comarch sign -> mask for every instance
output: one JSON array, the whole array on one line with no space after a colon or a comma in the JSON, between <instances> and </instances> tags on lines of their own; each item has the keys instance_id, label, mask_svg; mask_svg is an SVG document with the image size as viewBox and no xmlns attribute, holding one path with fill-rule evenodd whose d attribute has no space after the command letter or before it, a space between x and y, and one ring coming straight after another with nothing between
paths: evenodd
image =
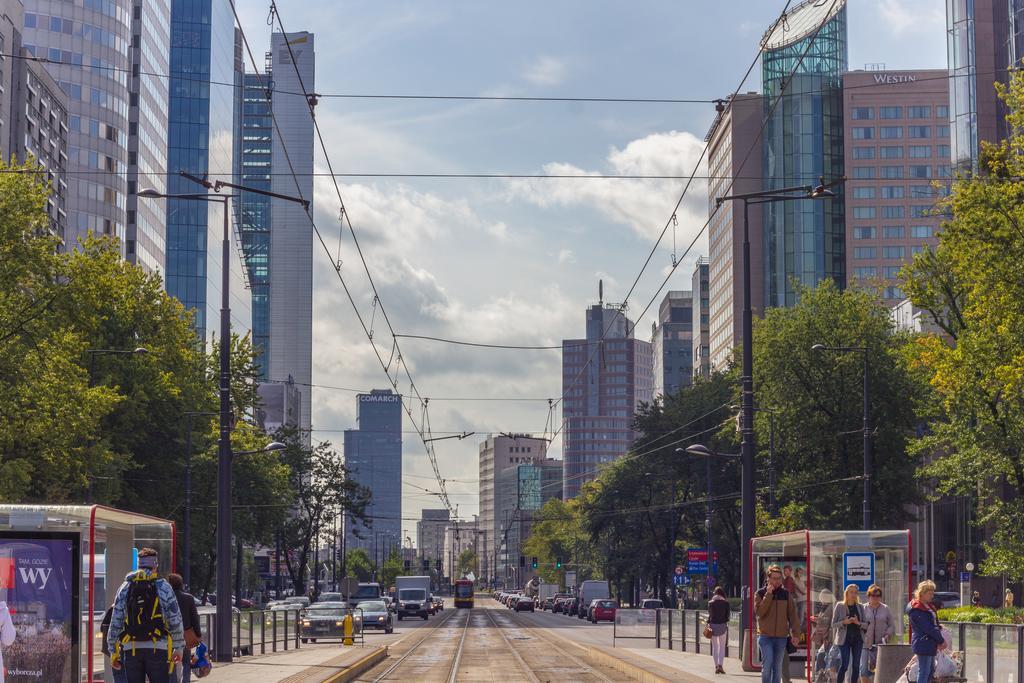
<instances>
[{"instance_id":1,"label":"comarch sign","mask_svg":"<svg viewBox=\"0 0 1024 683\"><path fill-rule=\"evenodd\" d=\"M359 399L360 402L373 403L397 403L401 401L401 396L396 394L372 394L370 395L360 395Z\"/></svg>"},{"instance_id":2,"label":"comarch sign","mask_svg":"<svg viewBox=\"0 0 1024 683\"><path fill-rule=\"evenodd\" d=\"M876 84L890 84L911 83L916 82L916 76L907 74L897 75L882 73L874 74L874 80Z\"/></svg>"}]
</instances>

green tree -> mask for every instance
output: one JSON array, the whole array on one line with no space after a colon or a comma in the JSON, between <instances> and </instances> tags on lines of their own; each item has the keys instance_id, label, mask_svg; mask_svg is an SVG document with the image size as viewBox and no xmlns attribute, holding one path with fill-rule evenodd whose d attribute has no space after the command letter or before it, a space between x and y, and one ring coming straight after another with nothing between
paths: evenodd
<instances>
[{"instance_id":1,"label":"green tree","mask_svg":"<svg viewBox=\"0 0 1024 683\"><path fill-rule=\"evenodd\" d=\"M862 419L863 358L860 353L838 353L811 350L814 344L836 347L867 347L870 391L870 418L873 431L872 524L877 528L900 528L907 519L907 505L919 500L915 485L915 459L907 454L907 443L918 422L915 409L925 390L904 360L907 335L896 332L888 310L872 292L851 288L841 291L827 279L814 289L802 288L797 306L771 309L754 326L755 391L759 405L775 411L777 496L785 520L802 528L860 528L862 520L860 487L863 468ZM769 415L761 411L755 415L759 444L768 443Z\"/></svg>"},{"instance_id":2,"label":"green tree","mask_svg":"<svg viewBox=\"0 0 1024 683\"><path fill-rule=\"evenodd\" d=\"M938 321L952 321L943 327L955 344L933 336L915 339L912 357L936 394L928 433L914 443L914 453L927 463L922 472L937 481L937 492L964 496L974 502L976 524L983 529L985 556L980 565L983 574L1008 576L1011 580L1024 580L1024 405L1020 398L1024 393L1024 284L1020 265L1024 260L1024 146L1024 76L1015 71L1008 88L999 87L1009 110L1007 121L1012 137L999 145L984 145L979 174L960 176L939 208L952 217L943 225L934 257L920 255L905 270L905 285L913 301Z\"/></svg>"},{"instance_id":3,"label":"green tree","mask_svg":"<svg viewBox=\"0 0 1024 683\"><path fill-rule=\"evenodd\" d=\"M369 582L373 574L373 564L366 550L362 548L357 548L346 552L346 575L355 577L361 582Z\"/></svg>"},{"instance_id":4,"label":"green tree","mask_svg":"<svg viewBox=\"0 0 1024 683\"><path fill-rule=\"evenodd\" d=\"M457 567L456 569L459 574L459 578L471 572L478 574L478 558L476 552L472 549L464 549L459 555L457 559Z\"/></svg>"},{"instance_id":5,"label":"green tree","mask_svg":"<svg viewBox=\"0 0 1024 683\"><path fill-rule=\"evenodd\" d=\"M385 590L389 587L395 584L395 578L404 574L404 564L399 555L397 549L393 549L391 553L385 560L378 573L378 581Z\"/></svg>"}]
</instances>

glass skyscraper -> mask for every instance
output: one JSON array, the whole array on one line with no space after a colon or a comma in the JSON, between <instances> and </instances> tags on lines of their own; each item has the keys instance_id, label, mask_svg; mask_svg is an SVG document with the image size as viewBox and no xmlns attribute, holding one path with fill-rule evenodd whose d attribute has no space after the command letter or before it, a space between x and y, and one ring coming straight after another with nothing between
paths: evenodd
<instances>
[{"instance_id":1,"label":"glass skyscraper","mask_svg":"<svg viewBox=\"0 0 1024 683\"><path fill-rule=\"evenodd\" d=\"M845 1L807 0L794 8L768 31L762 42L762 78L766 123L763 140L764 187L767 191L796 185L816 184L822 176L828 181L844 174L842 73L847 69L847 29ZM840 287L845 286L845 247L843 190L838 186L833 199L819 201L801 200L765 204L764 216L765 306L791 306L798 296L792 281L814 287L823 279L832 278Z\"/></svg>"},{"instance_id":2,"label":"glass skyscraper","mask_svg":"<svg viewBox=\"0 0 1024 683\"><path fill-rule=\"evenodd\" d=\"M694 340L693 309L693 298L691 290L667 292L659 307L658 322L652 328L652 344L654 396L662 396L676 394L683 388L693 385L693 348Z\"/></svg>"},{"instance_id":3,"label":"glass skyscraper","mask_svg":"<svg viewBox=\"0 0 1024 683\"><path fill-rule=\"evenodd\" d=\"M1024 55L1024 0L947 0L947 36L950 102L951 149L954 165L977 170L981 141L996 142L1007 137L1006 109L993 87L994 82L1008 82L1008 67L1019 66Z\"/></svg>"},{"instance_id":4,"label":"glass skyscraper","mask_svg":"<svg viewBox=\"0 0 1024 683\"><path fill-rule=\"evenodd\" d=\"M182 169L200 177L233 179L234 132L236 117L236 83L242 83L236 65L236 36L230 3L207 0L172 0L171 12L170 93L168 149L168 193L173 194L204 192L203 188L179 175ZM232 322L234 333L245 334L251 327L251 303L241 263L240 250L231 249L230 264L221 263L222 203L170 198L167 202L167 247L166 290L195 312L195 326L202 337L208 340L219 324L222 267L230 268Z\"/></svg>"},{"instance_id":5,"label":"glass skyscraper","mask_svg":"<svg viewBox=\"0 0 1024 683\"><path fill-rule=\"evenodd\" d=\"M345 524L346 549L363 548L372 553L375 544L400 547L402 539L402 398L390 390L372 390L370 394L357 394L357 428L344 431L344 460L353 480L369 489L371 498L366 510L369 519L364 523L348 519Z\"/></svg>"}]
</instances>

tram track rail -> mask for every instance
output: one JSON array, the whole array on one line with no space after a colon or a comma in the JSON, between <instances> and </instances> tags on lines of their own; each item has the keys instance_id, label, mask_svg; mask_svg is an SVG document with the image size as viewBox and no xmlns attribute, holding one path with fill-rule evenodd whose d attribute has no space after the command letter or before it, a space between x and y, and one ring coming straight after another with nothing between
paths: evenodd
<instances>
[{"instance_id":1,"label":"tram track rail","mask_svg":"<svg viewBox=\"0 0 1024 683\"><path fill-rule=\"evenodd\" d=\"M388 680L392 674L396 671L429 640L436 635L438 630L447 624L459 614L461 610L453 610L435 625L426 629L426 633L411 647L394 661L387 669L372 679L373 683L381 683ZM461 659L461 652L470 620L468 613L458 648L458 655L455 660Z\"/></svg>"},{"instance_id":2,"label":"tram track rail","mask_svg":"<svg viewBox=\"0 0 1024 683\"><path fill-rule=\"evenodd\" d=\"M525 628L542 631L546 634L545 645L551 648L568 659L585 672L604 683L615 683L613 679L604 674L593 665L586 662L584 658L570 652L567 648L562 646L559 642L575 647L579 646L548 628L534 624L523 624L516 613L512 612L509 616L510 620L519 628ZM503 637L508 640L507 636L502 632Z\"/></svg>"}]
</instances>

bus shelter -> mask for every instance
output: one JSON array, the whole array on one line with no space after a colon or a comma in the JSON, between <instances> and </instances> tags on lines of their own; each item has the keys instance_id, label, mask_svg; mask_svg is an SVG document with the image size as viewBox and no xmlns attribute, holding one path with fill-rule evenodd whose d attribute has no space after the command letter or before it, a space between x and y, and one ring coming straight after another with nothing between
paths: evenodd
<instances>
[{"instance_id":1,"label":"bus shelter","mask_svg":"<svg viewBox=\"0 0 1024 683\"><path fill-rule=\"evenodd\" d=\"M39 680L57 683L93 683L110 679L101 649L100 621L125 575L137 567L137 550L147 546L159 551L163 572L174 571L175 527L171 521L97 505L86 506L0 505L0 599L6 600L16 629L16 642L2 650L8 682Z\"/></svg>"},{"instance_id":2,"label":"bus shelter","mask_svg":"<svg viewBox=\"0 0 1024 683\"><path fill-rule=\"evenodd\" d=\"M875 584L882 588L883 598L895 614L901 614L912 589L910 572L911 538L909 530L835 531L802 530L751 539L749 559L751 574L756 590L766 584L766 569L774 564L783 569L784 585L796 598L798 617L802 624L800 648L790 659L804 658L807 678L810 682L816 655L824 644L834 607L842 598L846 585L857 585L862 595L870 585ZM760 659L754 638L748 638L744 655L758 670ZM903 640L903 619L896 619L897 640ZM749 610L754 620L753 594Z\"/></svg>"}]
</instances>

